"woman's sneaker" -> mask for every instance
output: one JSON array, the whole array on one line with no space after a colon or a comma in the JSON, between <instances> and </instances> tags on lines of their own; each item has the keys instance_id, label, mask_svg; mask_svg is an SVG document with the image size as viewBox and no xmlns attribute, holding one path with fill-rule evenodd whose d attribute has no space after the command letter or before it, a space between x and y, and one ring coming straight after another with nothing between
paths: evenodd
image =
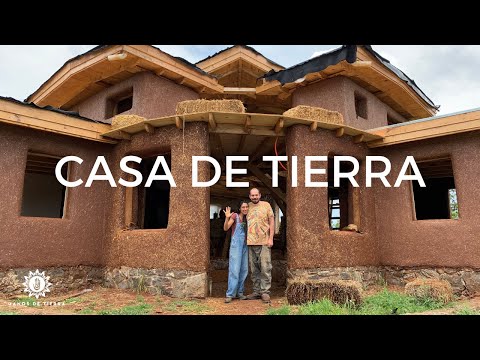
<instances>
[{"instance_id":1,"label":"woman's sneaker","mask_svg":"<svg viewBox=\"0 0 480 360\"><path fill-rule=\"evenodd\" d=\"M232 298L230 297L226 297L224 302L227 303L231 303L232 302Z\"/></svg>"},{"instance_id":2,"label":"woman's sneaker","mask_svg":"<svg viewBox=\"0 0 480 360\"><path fill-rule=\"evenodd\" d=\"M238 297L240 300L247 300L247 296L246 296L243 294L239 294Z\"/></svg>"}]
</instances>

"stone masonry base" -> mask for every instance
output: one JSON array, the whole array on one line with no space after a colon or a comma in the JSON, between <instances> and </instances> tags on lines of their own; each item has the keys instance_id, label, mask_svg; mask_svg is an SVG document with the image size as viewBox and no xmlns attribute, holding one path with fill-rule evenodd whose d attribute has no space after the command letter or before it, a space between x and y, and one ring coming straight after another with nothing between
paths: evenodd
<instances>
[{"instance_id":1,"label":"stone masonry base","mask_svg":"<svg viewBox=\"0 0 480 360\"><path fill-rule=\"evenodd\" d=\"M452 286L453 290L456 295L463 295L467 296L480 291L480 270L468 268L409 268L389 266L376 267L374 266L366 266L364 267L346 267L303 269L288 270L287 277L287 284L294 281L326 279L341 280L355 280L360 282L364 288L375 284L380 285L385 284L392 285L403 286L408 282L418 278L431 278L447 280Z\"/></svg>"},{"instance_id":2,"label":"stone masonry base","mask_svg":"<svg viewBox=\"0 0 480 360\"><path fill-rule=\"evenodd\" d=\"M138 268L132 268L123 266L119 268L105 269L104 286L122 289L133 289L139 292L146 292L156 295L165 295L177 298L203 298L207 296L207 274L204 272L197 272L182 270L146 269Z\"/></svg>"},{"instance_id":3,"label":"stone masonry base","mask_svg":"<svg viewBox=\"0 0 480 360\"><path fill-rule=\"evenodd\" d=\"M50 277L49 281L53 285L49 287L50 292L46 295L50 295L54 296L72 290L85 288L96 284L101 285L103 282L103 269L98 267L86 266L67 267L61 267L39 268L38 270L41 272L45 271L45 275ZM15 295L23 295L28 296L28 293L24 292L24 288L25 276L28 276L30 271L35 272L38 268L18 268L14 269L0 269L0 294Z\"/></svg>"},{"instance_id":4,"label":"stone masonry base","mask_svg":"<svg viewBox=\"0 0 480 360\"><path fill-rule=\"evenodd\" d=\"M50 277L49 281L52 285L48 294L53 296L73 290L86 288L95 285L101 285L112 288L127 289L154 294L160 294L180 298L202 298L207 296L207 273L178 270L146 269L125 267L112 268L84 266L77 266L75 267L61 267L39 268L40 273L45 271L45 275ZM37 268L18 268L14 269L0 269L0 294L11 295L28 295L24 290L24 276L28 276L30 271L35 272Z\"/></svg>"}]
</instances>

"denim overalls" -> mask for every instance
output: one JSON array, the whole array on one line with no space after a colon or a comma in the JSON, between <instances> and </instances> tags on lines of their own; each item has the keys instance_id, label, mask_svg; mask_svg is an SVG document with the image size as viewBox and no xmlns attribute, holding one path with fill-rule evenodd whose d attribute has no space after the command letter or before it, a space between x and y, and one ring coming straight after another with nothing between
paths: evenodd
<instances>
[{"instance_id":1,"label":"denim overalls","mask_svg":"<svg viewBox=\"0 0 480 360\"><path fill-rule=\"evenodd\" d=\"M229 263L228 286L226 297L234 298L244 294L244 283L248 273L248 251L246 241L246 230L247 226L246 217L244 214L244 221L240 223L240 216L238 213L235 220L236 224L235 231L232 235L230 246Z\"/></svg>"}]
</instances>

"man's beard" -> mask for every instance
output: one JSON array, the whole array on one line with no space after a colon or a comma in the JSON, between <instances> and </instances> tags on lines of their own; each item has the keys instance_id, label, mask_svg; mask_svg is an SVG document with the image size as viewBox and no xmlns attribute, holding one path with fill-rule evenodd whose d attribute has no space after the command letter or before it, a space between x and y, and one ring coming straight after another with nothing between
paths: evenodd
<instances>
[{"instance_id":1,"label":"man's beard","mask_svg":"<svg viewBox=\"0 0 480 360\"><path fill-rule=\"evenodd\" d=\"M256 200L252 200L253 203L256 204L261 200L258 199Z\"/></svg>"}]
</instances>

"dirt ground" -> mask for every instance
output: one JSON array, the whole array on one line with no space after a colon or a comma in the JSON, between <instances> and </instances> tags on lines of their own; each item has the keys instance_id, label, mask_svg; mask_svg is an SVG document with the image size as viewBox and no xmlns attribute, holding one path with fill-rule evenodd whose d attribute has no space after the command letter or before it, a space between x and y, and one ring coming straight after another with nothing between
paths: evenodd
<instances>
[{"instance_id":1,"label":"dirt ground","mask_svg":"<svg viewBox=\"0 0 480 360\"><path fill-rule=\"evenodd\" d=\"M272 288L271 304L265 304L260 300L249 300L245 301L235 300L229 304L225 304L223 295L225 284L219 283L213 288L212 296L205 299L193 299L189 300L173 299L166 296L156 296L142 293L138 294L132 291L96 287L78 296L79 290L70 293L57 296L48 296L38 300L39 305L35 305L25 297L13 298L0 298L0 314L50 315L48 314L67 315L71 314L86 315L108 313L114 313L128 314L146 308L145 313L156 315L264 315L270 307L277 308L287 304L284 294L284 288L278 287ZM480 294L458 301L453 308L443 309L421 313L428 315L440 314L445 315L454 313L457 308L468 306L473 309L480 310ZM382 289L373 287L367 291L366 296ZM401 291L404 289L392 287L391 290Z\"/></svg>"}]
</instances>

